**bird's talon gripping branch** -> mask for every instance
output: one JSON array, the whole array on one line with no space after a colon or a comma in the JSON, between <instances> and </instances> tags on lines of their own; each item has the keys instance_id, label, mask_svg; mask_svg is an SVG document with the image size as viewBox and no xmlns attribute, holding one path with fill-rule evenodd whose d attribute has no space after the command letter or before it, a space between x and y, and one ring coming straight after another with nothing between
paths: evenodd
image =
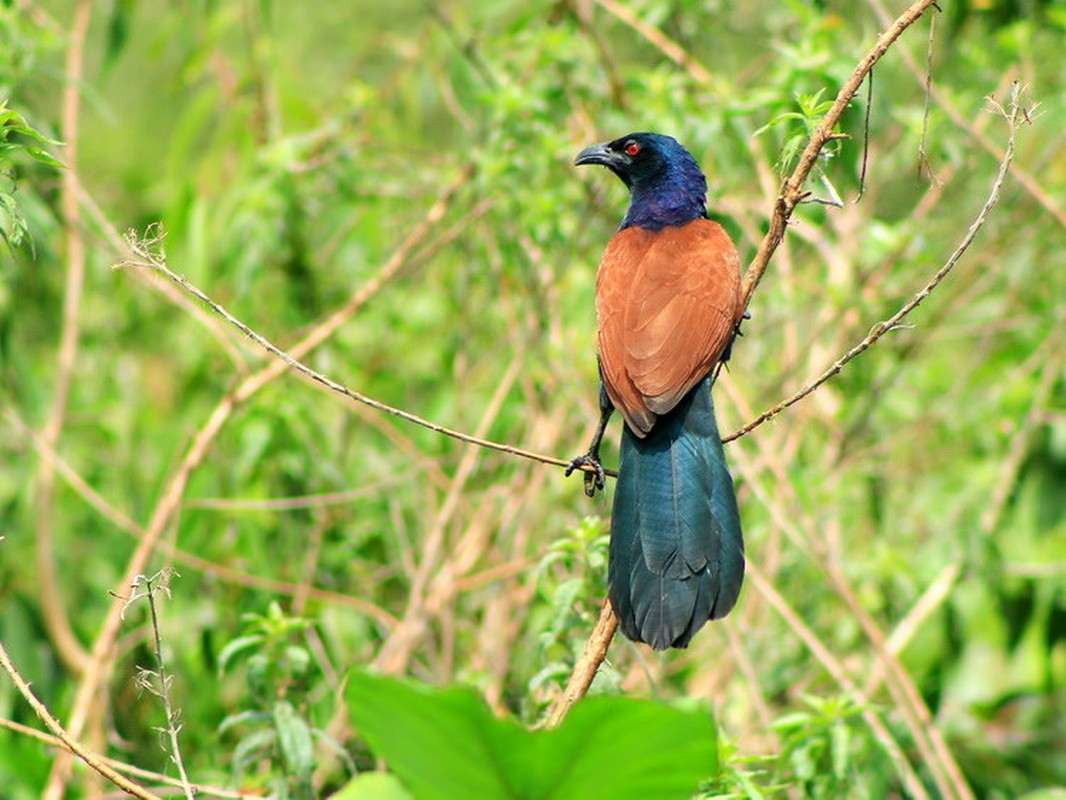
<instances>
[{"instance_id":1,"label":"bird's talon gripping branch","mask_svg":"<svg viewBox=\"0 0 1066 800\"><path fill-rule=\"evenodd\" d=\"M576 470L583 471L584 489L587 496L594 497L596 490L604 491L606 474L598 455L594 451L590 451L573 459L566 468L565 475L569 476Z\"/></svg>"}]
</instances>

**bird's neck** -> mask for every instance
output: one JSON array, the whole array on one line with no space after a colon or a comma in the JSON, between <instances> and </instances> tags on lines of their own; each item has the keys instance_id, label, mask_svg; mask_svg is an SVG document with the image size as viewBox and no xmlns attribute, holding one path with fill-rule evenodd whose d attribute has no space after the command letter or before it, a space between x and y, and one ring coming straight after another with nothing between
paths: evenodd
<instances>
[{"instance_id":1,"label":"bird's neck","mask_svg":"<svg viewBox=\"0 0 1066 800\"><path fill-rule=\"evenodd\" d=\"M702 173L696 170L674 170L645 185L638 182L632 185L630 203L620 228L639 227L654 231L658 231L666 227L683 225L706 216L706 181Z\"/></svg>"}]
</instances>

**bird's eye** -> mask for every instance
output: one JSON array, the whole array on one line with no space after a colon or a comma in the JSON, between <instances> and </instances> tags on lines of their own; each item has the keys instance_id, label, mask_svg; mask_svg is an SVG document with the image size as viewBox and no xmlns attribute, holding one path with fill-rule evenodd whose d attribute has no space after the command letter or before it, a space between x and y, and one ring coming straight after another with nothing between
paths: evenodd
<instances>
[{"instance_id":1,"label":"bird's eye","mask_svg":"<svg viewBox=\"0 0 1066 800\"><path fill-rule=\"evenodd\" d=\"M625 147L625 151L629 156L634 157L640 153L641 149L640 144L634 141L629 141Z\"/></svg>"}]
</instances>

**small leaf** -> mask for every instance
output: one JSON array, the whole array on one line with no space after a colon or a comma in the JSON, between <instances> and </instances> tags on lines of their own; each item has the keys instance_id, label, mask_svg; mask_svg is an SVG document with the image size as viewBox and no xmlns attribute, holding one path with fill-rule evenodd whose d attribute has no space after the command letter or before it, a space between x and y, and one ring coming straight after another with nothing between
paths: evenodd
<instances>
[{"instance_id":1,"label":"small leaf","mask_svg":"<svg viewBox=\"0 0 1066 800\"><path fill-rule=\"evenodd\" d=\"M233 768L235 776L239 779L245 769L246 764L259 756L261 751L270 747L276 742L277 734L273 729L266 729L251 734L240 741L235 748L233 754Z\"/></svg>"},{"instance_id":2,"label":"small leaf","mask_svg":"<svg viewBox=\"0 0 1066 800\"><path fill-rule=\"evenodd\" d=\"M223 648L218 657L218 670L220 675L225 673L231 659L240 653L262 643L264 637L257 635L236 638L232 640Z\"/></svg>"},{"instance_id":3,"label":"small leaf","mask_svg":"<svg viewBox=\"0 0 1066 800\"><path fill-rule=\"evenodd\" d=\"M302 780L309 779L315 767L312 736L308 725L288 701L278 701L274 707L274 723L283 757L286 763L288 773Z\"/></svg>"},{"instance_id":4,"label":"small leaf","mask_svg":"<svg viewBox=\"0 0 1066 800\"><path fill-rule=\"evenodd\" d=\"M39 163L58 168L64 168L65 165L46 151L37 147L28 146L24 148L24 152Z\"/></svg>"},{"instance_id":5,"label":"small leaf","mask_svg":"<svg viewBox=\"0 0 1066 800\"><path fill-rule=\"evenodd\" d=\"M843 721L839 721L830 728L831 756L834 776L840 779L844 778L847 770L850 733L847 723Z\"/></svg>"},{"instance_id":6,"label":"small leaf","mask_svg":"<svg viewBox=\"0 0 1066 800\"><path fill-rule=\"evenodd\" d=\"M271 715L266 712L256 711L247 711L229 715L224 718L217 728L217 733L220 735L237 726L248 723L254 723L269 722Z\"/></svg>"},{"instance_id":7,"label":"small leaf","mask_svg":"<svg viewBox=\"0 0 1066 800\"><path fill-rule=\"evenodd\" d=\"M118 57L128 41L130 28L136 0L116 0L113 6L111 15L108 21L108 27L105 51L105 67L110 67Z\"/></svg>"}]
</instances>

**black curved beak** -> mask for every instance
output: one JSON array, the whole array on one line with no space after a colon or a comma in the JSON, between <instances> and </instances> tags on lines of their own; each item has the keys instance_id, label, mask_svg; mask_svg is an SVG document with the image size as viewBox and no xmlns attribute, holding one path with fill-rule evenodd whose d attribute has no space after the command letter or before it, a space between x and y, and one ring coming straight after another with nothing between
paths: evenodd
<instances>
[{"instance_id":1,"label":"black curved beak","mask_svg":"<svg viewBox=\"0 0 1066 800\"><path fill-rule=\"evenodd\" d=\"M618 154L609 149L606 142L589 146L582 150L574 160L574 164L579 166L582 165L593 164L602 165L610 167L616 163L618 159Z\"/></svg>"}]
</instances>

